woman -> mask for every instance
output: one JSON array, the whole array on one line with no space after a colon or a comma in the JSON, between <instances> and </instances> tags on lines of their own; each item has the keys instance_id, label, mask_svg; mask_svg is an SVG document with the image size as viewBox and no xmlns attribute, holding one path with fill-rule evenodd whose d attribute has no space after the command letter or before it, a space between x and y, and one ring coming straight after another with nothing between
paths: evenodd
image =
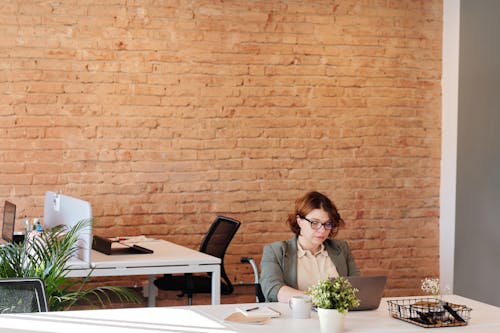
<instances>
[{"instance_id":1,"label":"woman","mask_svg":"<svg viewBox=\"0 0 500 333\"><path fill-rule=\"evenodd\" d=\"M292 296L304 294L308 287L323 279L339 276L359 275L359 271L346 241L333 239L340 227L344 226L344 222L340 216L335 206L329 198L318 192L310 192L295 202L295 212L289 215L287 222L291 230L295 234L292 239L285 241L280 241L269 244L264 247L261 265L261 274L260 283L267 301L272 302L287 302Z\"/></svg>"}]
</instances>

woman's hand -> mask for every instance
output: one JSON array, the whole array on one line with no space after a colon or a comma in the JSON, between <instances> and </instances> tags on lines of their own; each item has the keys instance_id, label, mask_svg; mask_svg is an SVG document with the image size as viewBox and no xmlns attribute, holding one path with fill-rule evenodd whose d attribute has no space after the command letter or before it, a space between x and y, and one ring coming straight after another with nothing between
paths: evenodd
<instances>
[{"instance_id":1,"label":"woman's hand","mask_svg":"<svg viewBox=\"0 0 500 333\"><path fill-rule=\"evenodd\" d=\"M279 302L288 303L290 299L294 296L305 295L304 291L299 290L288 286L284 286L279 289L277 296Z\"/></svg>"}]
</instances>

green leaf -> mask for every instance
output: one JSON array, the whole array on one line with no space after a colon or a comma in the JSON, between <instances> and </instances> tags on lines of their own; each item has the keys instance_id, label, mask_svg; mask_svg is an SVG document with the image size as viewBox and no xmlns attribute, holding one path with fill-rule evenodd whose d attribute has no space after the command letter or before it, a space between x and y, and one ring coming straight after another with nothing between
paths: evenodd
<instances>
[{"instance_id":1,"label":"green leaf","mask_svg":"<svg viewBox=\"0 0 500 333\"><path fill-rule=\"evenodd\" d=\"M336 309L340 312L343 313L347 312L349 308L359 306L359 301L355 294L358 290L352 287L349 281L344 277L337 277L319 281L318 283L310 287L306 292L306 294L310 295L314 304L319 308L330 309Z\"/></svg>"},{"instance_id":2,"label":"green leaf","mask_svg":"<svg viewBox=\"0 0 500 333\"><path fill-rule=\"evenodd\" d=\"M121 301L139 303L140 297L130 289L123 287L104 286L86 289L85 286L91 275L92 271L84 279L68 278L69 269L66 264L70 258L76 255L78 248L77 244L80 233L92 226L92 220L82 220L70 229L62 225L40 233L37 237L27 238L21 244L11 243L0 248L0 278L25 277L38 277L44 281L50 311L66 310L78 302L84 301L90 303L95 300L102 305L111 302L110 294L114 294Z\"/></svg>"}]
</instances>

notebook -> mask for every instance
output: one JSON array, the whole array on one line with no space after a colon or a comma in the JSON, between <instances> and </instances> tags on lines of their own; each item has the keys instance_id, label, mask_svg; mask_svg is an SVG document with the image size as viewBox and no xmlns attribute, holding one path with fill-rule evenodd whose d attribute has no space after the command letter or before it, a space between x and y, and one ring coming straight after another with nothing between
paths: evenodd
<instances>
[{"instance_id":1,"label":"notebook","mask_svg":"<svg viewBox=\"0 0 500 333\"><path fill-rule=\"evenodd\" d=\"M92 248L93 249L107 255L134 254L149 254L154 252L153 250L140 246L136 244L129 244L125 242L121 242L120 240L114 240L107 238L94 235L93 237Z\"/></svg>"},{"instance_id":2,"label":"notebook","mask_svg":"<svg viewBox=\"0 0 500 333\"><path fill-rule=\"evenodd\" d=\"M240 306L236 307L236 310L241 313L246 317L250 318L259 317L263 317L276 318L281 316L281 312L280 312L273 308L268 306L263 305L261 306Z\"/></svg>"},{"instance_id":3,"label":"notebook","mask_svg":"<svg viewBox=\"0 0 500 333\"><path fill-rule=\"evenodd\" d=\"M360 301L360 305L356 308L349 309L350 311L373 310L378 308L382 297L387 279L387 276L349 276L347 278L353 287L359 290L356 294L357 297Z\"/></svg>"},{"instance_id":4,"label":"notebook","mask_svg":"<svg viewBox=\"0 0 500 333\"><path fill-rule=\"evenodd\" d=\"M0 245L6 244L12 242L14 238L15 222L16 209L16 205L8 201L5 201L4 206L3 217L2 234L2 238L0 241Z\"/></svg>"},{"instance_id":5,"label":"notebook","mask_svg":"<svg viewBox=\"0 0 500 333\"><path fill-rule=\"evenodd\" d=\"M264 324L272 318L276 318L281 316L281 312L272 307L260 304L262 305L254 305L240 306L236 307L236 311L232 313L223 320L226 321L238 323L259 324Z\"/></svg>"}]
</instances>

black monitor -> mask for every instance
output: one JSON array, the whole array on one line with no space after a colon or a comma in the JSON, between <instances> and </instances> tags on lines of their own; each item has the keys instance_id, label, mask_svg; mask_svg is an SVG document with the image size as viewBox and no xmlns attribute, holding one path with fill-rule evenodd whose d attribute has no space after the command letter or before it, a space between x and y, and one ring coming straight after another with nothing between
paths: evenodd
<instances>
[{"instance_id":1,"label":"black monitor","mask_svg":"<svg viewBox=\"0 0 500 333\"><path fill-rule=\"evenodd\" d=\"M0 279L0 313L19 313L42 312L47 312L48 308L43 281L37 278L11 278L9 279Z\"/></svg>"},{"instance_id":2,"label":"black monitor","mask_svg":"<svg viewBox=\"0 0 500 333\"><path fill-rule=\"evenodd\" d=\"M3 214L2 237L2 239L6 242L12 242L14 237L15 223L16 209L16 205L8 201L5 201Z\"/></svg>"}]
</instances>

